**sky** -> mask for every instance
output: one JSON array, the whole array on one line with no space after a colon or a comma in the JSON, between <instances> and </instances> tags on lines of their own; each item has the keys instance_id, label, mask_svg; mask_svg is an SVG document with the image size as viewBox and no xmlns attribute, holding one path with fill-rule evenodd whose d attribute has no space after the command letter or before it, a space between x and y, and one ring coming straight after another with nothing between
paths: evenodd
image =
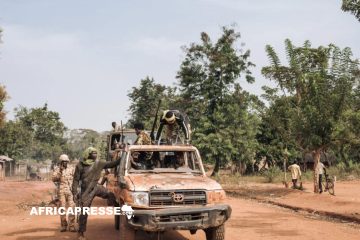
<instances>
[{"instance_id":1,"label":"sky","mask_svg":"<svg viewBox=\"0 0 360 240\"><path fill-rule=\"evenodd\" d=\"M69 129L88 128L99 131L110 130L112 121L128 120L129 115L128 110L130 103L127 94L146 76L153 77L157 83L173 86L177 84L176 75L184 56L181 47L200 40L200 33L206 31L214 42L221 35L221 27L235 25L235 29L242 34L238 46L251 50L250 59L257 66L252 69L256 82L250 85L239 79L241 85L251 93L262 95L261 86L272 84L260 74L261 68L269 64L265 51L265 44L271 44L281 57L282 63L286 63L284 48L284 41L287 37L296 45L301 45L306 40L310 40L314 47L333 43L342 48L351 47L355 58L360 58L360 23L353 15L341 11L341 0L303 0L299 1L279 0L145 0L108 0L104 1L96 0L0 0L0 26L3 30L2 43L0 47L0 84L5 86L10 98L5 107L8 112L7 118L12 119L14 115L13 109L21 105L29 108L43 106L46 102L50 110L59 112L61 119Z\"/></svg>"}]
</instances>

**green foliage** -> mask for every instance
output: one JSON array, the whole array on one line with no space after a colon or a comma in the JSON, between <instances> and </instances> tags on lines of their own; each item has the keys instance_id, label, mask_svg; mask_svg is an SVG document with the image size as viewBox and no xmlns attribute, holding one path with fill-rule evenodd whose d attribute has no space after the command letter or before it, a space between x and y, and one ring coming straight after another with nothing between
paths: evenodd
<instances>
[{"instance_id":1,"label":"green foliage","mask_svg":"<svg viewBox=\"0 0 360 240\"><path fill-rule=\"evenodd\" d=\"M234 30L224 27L221 37L214 43L210 40L209 36L206 32L201 33L201 40L200 44L193 43L188 47L184 47L186 56L181 65L177 77L179 80L181 101L181 106L186 109L186 113L190 116L191 124L193 128L193 143L198 146L205 159L216 162L215 168L213 174L217 173L220 166L232 159L248 158L249 153L245 152L238 154L240 146L245 146L245 140L236 141L244 135L245 126L237 127L236 121L240 124L238 113L245 116L240 121L244 121L248 116L249 121L252 117L247 115L248 106L240 101L244 98L248 104L249 94L242 90L237 82L240 76L244 75L247 82L252 83L254 80L249 69L253 65L248 59L251 52L237 49L236 44L241 35ZM254 136L253 131L248 136ZM249 146L256 145L251 142Z\"/></svg>"},{"instance_id":2,"label":"green foliage","mask_svg":"<svg viewBox=\"0 0 360 240\"><path fill-rule=\"evenodd\" d=\"M25 157L30 157L29 155L32 144L32 139L29 137L32 133L24 127L20 121L7 121L4 125L0 130L0 136L1 134L0 143L0 154L9 156L13 158L17 159Z\"/></svg>"},{"instance_id":3,"label":"green foliage","mask_svg":"<svg viewBox=\"0 0 360 240\"><path fill-rule=\"evenodd\" d=\"M282 165L282 159L287 158L294 159L300 155L299 148L293 135L293 125L292 116L297 114L294 110L293 106L295 100L291 97L279 96L272 95L272 91L267 91L266 96L270 105L261 115L261 119L262 119L257 137L258 142L260 147L257 153L257 159L261 159L264 155L266 157L268 162L274 164Z\"/></svg>"},{"instance_id":4,"label":"green foliage","mask_svg":"<svg viewBox=\"0 0 360 240\"><path fill-rule=\"evenodd\" d=\"M326 47L311 48L310 42L306 41L303 46L299 47L293 46L289 39L285 42L289 65L284 66L279 63L274 61L275 57L275 53L269 45L267 49L271 65L263 68L262 72L265 77L275 81L278 85L280 89L273 89L267 93L267 98L273 100L272 105L284 98L285 100L286 111L281 111L280 114L274 112L275 117L281 121L281 117L285 120L282 124L283 128L288 135L280 134L283 139L288 140L293 139L301 149L315 150L316 149L326 149L337 138L334 135L336 126L340 123L343 115L351 106L351 100L354 93L354 87L358 78L358 60L351 60L352 54L350 49L346 48L342 50L332 44ZM283 93L277 91L281 89ZM285 116L280 116L285 112ZM285 94L289 94L288 98Z\"/></svg>"},{"instance_id":5,"label":"green foliage","mask_svg":"<svg viewBox=\"0 0 360 240\"><path fill-rule=\"evenodd\" d=\"M8 95L4 86L0 85L0 128L2 127L5 121L5 116L6 114L4 110L4 104L7 99L8 99ZM1 33L1 28L0 30L0 35Z\"/></svg>"},{"instance_id":6,"label":"green foliage","mask_svg":"<svg viewBox=\"0 0 360 240\"><path fill-rule=\"evenodd\" d=\"M146 78L141 80L139 87L133 87L131 92L128 95L131 101L129 110L130 114L130 118L127 124L129 128L132 128L133 124L137 122L141 122L145 124L145 129L151 129L152 127L153 121L159 100L162 100L161 107L163 109L175 108L174 104L176 101L176 89L171 87L167 87L163 85L155 83L153 78L146 77Z\"/></svg>"},{"instance_id":7,"label":"green foliage","mask_svg":"<svg viewBox=\"0 0 360 240\"><path fill-rule=\"evenodd\" d=\"M273 166L271 167L267 170L262 173L262 174L265 178L265 181L269 183L271 183L275 181L277 177L278 179L282 173L282 172L278 166Z\"/></svg>"},{"instance_id":8,"label":"green foliage","mask_svg":"<svg viewBox=\"0 0 360 240\"><path fill-rule=\"evenodd\" d=\"M355 15L355 16L360 22L360 1L358 0L342 0L342 5L341 9L346 12L350 12L351 14Z\"/></svg>"},{"instance_id":9,"label":"green foliage","mask_svg":"<svg viewBox=\"0 0 360 240\"><path fill-rule=\"evenodd\" d=\"M28 109L22 106L15 110L15 116L27 129L33 133L32 137L33 137L35 141L46 143L52 146L63 143L63 134L66 129L64 125L61 121L58 113L53 111L48 110L47 103L42 107L38 108L34 108Z\"/></svg>"},{"instance_id":10,"label":"green foliage","mask_svg":"<svg viewBox=\"0 0 360 240\"><path fill-rule=\"evenodd\" d=\"M70 158L80 158L82 155L83 151L87 148L91 146L96 148L99 152L98 156L103 160L106 156L106 136L105 134L101 134L93 130L89 129L75 129L68 132L67 133L66 142L67 140L66 148L66 152L69 154Z\"/></svg>"},{"instance_id":11,"label":"green foliage","mask_svg":"<svg viewBox=\"0 0 360 240\"><path fill-rule=\"evenodd\" d=\"M28 109L24 107L20 107L19 109L15 109L15 120L6 122L4 126L0 131L2 137L0 141L0 148L2 153L18 159L30 158L38 161L42 161L48 159L56 159L63 151L65 145L65 141L63 137L64 132L66 129L64 125L60 120L59 114L56 112L48 110L46 103L42 108L34 108Z\"/></svg>"}]
</instances>

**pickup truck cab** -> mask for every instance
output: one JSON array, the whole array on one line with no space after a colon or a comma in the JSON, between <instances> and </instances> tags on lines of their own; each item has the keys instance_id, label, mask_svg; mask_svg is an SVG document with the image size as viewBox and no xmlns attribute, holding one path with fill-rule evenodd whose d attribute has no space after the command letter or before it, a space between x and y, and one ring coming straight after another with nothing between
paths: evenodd
<instances>
[{"instance_id":1,"label":"pickup truck cab","mask_svg":"<svg viewBox=\"0 0 360 240\"><path fill-rule=\"evenodd\" d=\"M200 229L205 231L207 240L223 240L225 231L224 224L231 216L231 207L225 203L225 193L220 184L206 176L199 152L194 146L184 145L129 145L123 150L121 156L121 162L107 186L116 196L119 206L128 205L133 209L133 216L129 217L122 215L115 217L115 225L120 231L120 240L131 240L135 239L136 232L141 231L160 233L169 230L188 230L193 234ZM136 156L142 153L151 154L152 167L148 168L134 169L133 163L137 161Z\"/></svg>"}]
</instances>

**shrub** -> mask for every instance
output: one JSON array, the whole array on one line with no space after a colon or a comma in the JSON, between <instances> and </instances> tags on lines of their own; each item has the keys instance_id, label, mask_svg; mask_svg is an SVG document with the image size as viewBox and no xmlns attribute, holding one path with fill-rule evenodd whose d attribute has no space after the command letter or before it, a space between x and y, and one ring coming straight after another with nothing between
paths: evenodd
<instances>
[{"instance_id":1,"label":"shrub","mask_svg":"<svg viewBox=\"0 0 360 240\"><path fill-rule=\"evenodd\" d=\"M270 183L274 182L274 180L282 174L282 172L278 166L273 166L268 169L269 170L264 171L262 175L265 177L266 182Z\"/></svg>"}]
</instances>

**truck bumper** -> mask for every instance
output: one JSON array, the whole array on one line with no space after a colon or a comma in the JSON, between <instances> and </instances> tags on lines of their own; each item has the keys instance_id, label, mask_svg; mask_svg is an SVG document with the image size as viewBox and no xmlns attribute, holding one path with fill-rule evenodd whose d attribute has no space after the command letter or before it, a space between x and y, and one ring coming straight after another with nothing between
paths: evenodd
<instances>
[{"instance_id":1,"label":"truck bumper","mask_svg":"<svg viewBox=\"0 0 360 240\"><path fill-rule=\"evenodd\" d=\"M148 231L163 231L171 229L174 230L185 230L206 229L206 228L219 226L229 219L231 214L231 207L228 205L213 205L215 206L197 207L175 208L151 210L134 210L134 217L128 220L128 224L134 229Z\"/></svg>"}]
</instances>

